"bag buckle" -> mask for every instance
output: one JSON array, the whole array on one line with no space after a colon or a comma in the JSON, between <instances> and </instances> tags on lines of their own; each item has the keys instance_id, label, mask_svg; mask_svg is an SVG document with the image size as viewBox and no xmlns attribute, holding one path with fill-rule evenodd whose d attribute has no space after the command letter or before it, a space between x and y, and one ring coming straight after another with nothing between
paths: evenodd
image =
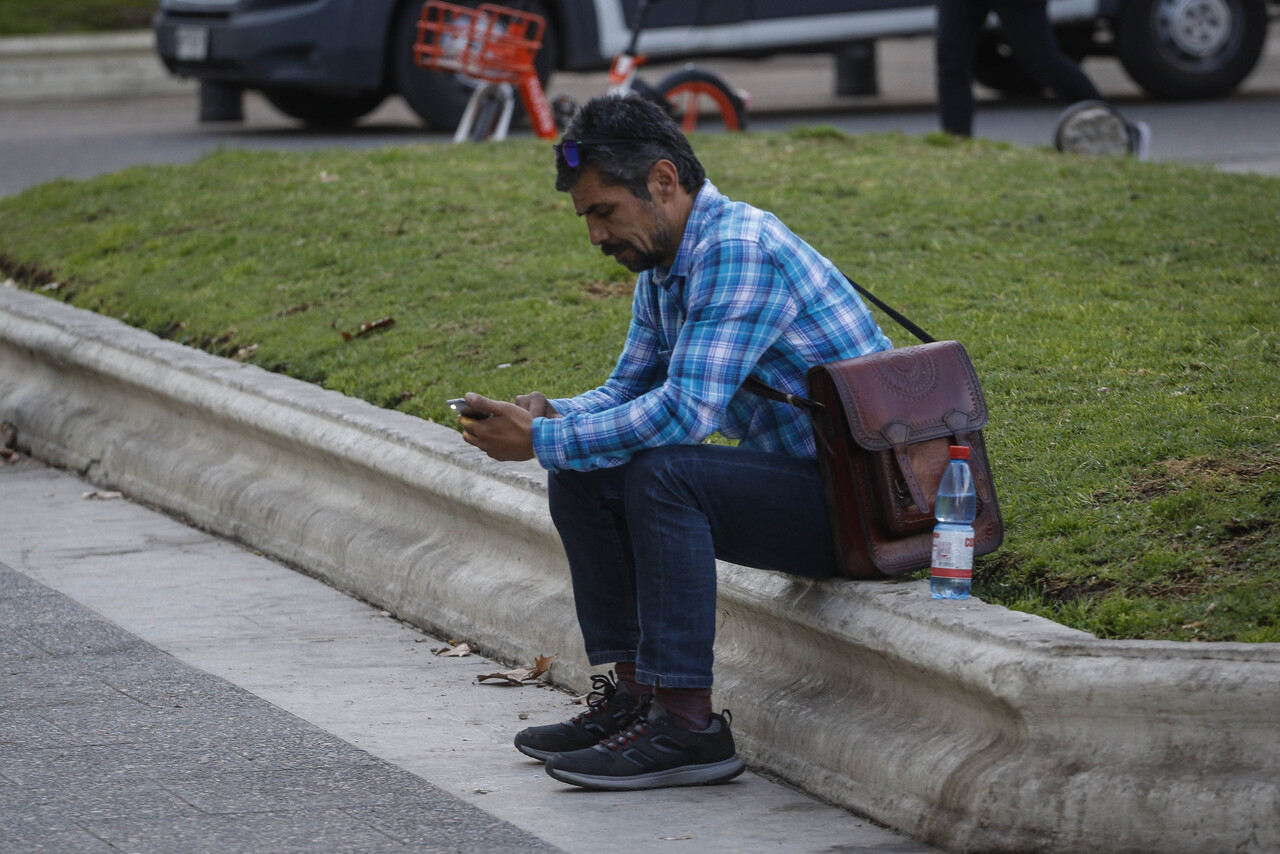
<instances>
[{"instance_id":1,"label":"bag buckle","mask_svg":"<svg viewBox=\"0 0 1280 854\"><path fill-rule=\"evenodd\" d=\"M916 507L925 516L932 515L928 501L912 467L907 451L908 440L910 435L909 425L901 421L891 421L881 428L881 435L892 445L898 466Z\"/></svg>"}]
</instances>

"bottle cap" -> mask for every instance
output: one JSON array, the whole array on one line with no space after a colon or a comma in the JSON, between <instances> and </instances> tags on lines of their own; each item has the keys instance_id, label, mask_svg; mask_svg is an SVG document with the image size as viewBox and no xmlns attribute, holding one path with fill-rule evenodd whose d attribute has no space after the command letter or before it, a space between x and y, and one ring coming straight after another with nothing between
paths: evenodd
<instances>
[{"instance_id":1,"label":"bottle cap","mask_svg":"<svg viewBox=\"0 0 1280 854\"><path fill-rule=\"evenodd\" d=\"M950 459L957 459L968 460L970 457L970 448L966 446L951 445L950 448Z\"/></svg>"}]
</instances>

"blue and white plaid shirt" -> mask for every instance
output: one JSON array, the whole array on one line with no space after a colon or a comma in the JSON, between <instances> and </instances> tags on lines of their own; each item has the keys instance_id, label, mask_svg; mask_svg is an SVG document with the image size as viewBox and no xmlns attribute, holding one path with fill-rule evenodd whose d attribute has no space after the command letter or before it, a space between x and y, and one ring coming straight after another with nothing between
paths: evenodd
<instances>
[{"instance_id":1,"label":"blue and white plaid shirt","mask_svg":"<svg viewBox=\"0 0 1280 854\"><path fill-rule=\"evenodd\" d=\"M817 452L807 416L795 408L739 390L749 374L780 390L805 395L807 368L893 347L855 292L834 265L768 213L726 198L708 180L698 193L671 270L656 268L638 275L628 336L614 371L603 386L572 398L551 401L562 418L536 418L532 426L536 457L546 469L596 469L624 464L633 453L648 447L700 443L717 430L745 447L812 459Z\"/></svg>"}]
</instances>

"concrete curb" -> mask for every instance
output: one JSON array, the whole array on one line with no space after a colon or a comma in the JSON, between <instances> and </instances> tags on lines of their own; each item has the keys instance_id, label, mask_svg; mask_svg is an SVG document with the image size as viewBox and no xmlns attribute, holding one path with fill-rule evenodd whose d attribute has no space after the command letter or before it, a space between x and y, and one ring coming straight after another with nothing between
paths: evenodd
<instances>
[{"instance_id":1,"label":"concrete curb","mask_svg":"<svg viewBox=\"0 0 1280 854\"><path fill-rule=\"evenodd\" d=\"M171 76L157 57L151 30L98 34L16 37L0 39L0 103L58 99L195 92L196 82Z\"/></svg>"},{"instance_id":2,"label":"concrete curb","mask_svg":"<svg viewBox=\"0 0 1280 854\"><path fill-rule=\"evenodd\" d=\"M1262 852L1280 849L1280 759L1274 730L1280 701L1280 645L1107 641L982 602L935 604L923 583L814 583L722 564L717 651L717 702L732 708L743 754L754 766L950 850L1018 852ZM293 563L434 632L467 639L493 655L517 661L556 651L556 678L581 690L589 672L578 646L568 579L536 466L495 465L469 448L449 428L383 410L317 387L176 345L112 320L13 288L0 288L0 419L16 427L18 447Z\"/></svg>"}]
</instances>

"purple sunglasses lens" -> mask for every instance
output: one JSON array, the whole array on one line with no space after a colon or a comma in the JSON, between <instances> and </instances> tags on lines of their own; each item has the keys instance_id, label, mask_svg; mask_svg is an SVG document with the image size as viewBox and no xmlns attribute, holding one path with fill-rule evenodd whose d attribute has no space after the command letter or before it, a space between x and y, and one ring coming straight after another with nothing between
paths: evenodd
<instances>
[{"instance_id":1,"label":"purple sunglasses lens","mask_svg":"<svg viewBox=\"0 0 1280 854\"><path fill-rule=\"evenodd\" d=\"M565 161L570 168L578 168L580 161L577 140L565 140L556 146L556 150Z\"/></svg>"}]
</instances>

